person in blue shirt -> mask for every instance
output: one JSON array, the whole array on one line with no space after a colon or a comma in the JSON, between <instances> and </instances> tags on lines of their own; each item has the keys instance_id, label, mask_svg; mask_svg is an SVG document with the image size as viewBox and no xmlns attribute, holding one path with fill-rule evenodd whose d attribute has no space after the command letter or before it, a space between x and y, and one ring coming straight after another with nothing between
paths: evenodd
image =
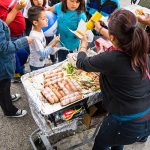
<instances>
[{"instance_id":1,"label":"person in blue shirt","mask_svg":"<svg viewBox=\"0 0 150 150\"><path fill-rule=\"evenodd\" d=\"M116 8L120 8L120 0L87 0L86 9L86 11L87 13L89 19L93 13L94 14L97 10L98 11L104 16L109 16Z\"/></svg>"},{"instance_id":2,"label":"person in blue shirt","mask_svg":"<svg viewBox=\"0 0 150 150\"><path fill-rule=\"evenodd\" d=\"M27 44L32 42L32 39L28 37L23 37L18 39L14 41L11 41L10 32L9 28L8 28L7 24L0 19L0 105L3 111L5 116L12 117L22 117L27 114L27 111L16 108L12 103L10 92L10 90L11 80L14 74L15 70L15 53L16 51L26 47L29 45Z\"/></svg>"},{"instance_id":3,"label":"person in blue shirt","mask_svg":"<svg viewBox=\"0 0 150 150\"><path fill-rule=\"evenodd\" d=\"M68 50L69 51L59 50L58 53L58 60L59 62L65 60L68 53L71 52L72 52L78 49L80 43L80 39L73 34L69 29L74 30L76 30L78 26L79 21L82 19L85 21L86 21L85 7L85 3L84 0L63 0L63 1L49 8L48 10L56 13L58 17L58 27L57 31L59 35L60 33L60 42L62 46L62 47L66 47Z\"/></svg>"}]
</instances>

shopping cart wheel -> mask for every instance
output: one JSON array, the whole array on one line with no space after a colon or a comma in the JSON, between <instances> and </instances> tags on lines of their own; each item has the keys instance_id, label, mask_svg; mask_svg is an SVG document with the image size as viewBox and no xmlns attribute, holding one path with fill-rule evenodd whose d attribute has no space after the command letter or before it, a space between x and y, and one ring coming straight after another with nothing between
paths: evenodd
<instances>
[{"instance_id":1,"label":"shopping cart wheel","mask_svg":"<svg viewBox=\"0 0 150 150\"><path fill-rule=\"evenodd\" d=\"M30 136L30 141L34 150L53 150L53 147L52 146L45 135L43 134L42 133L40 129L39 128L35 130Z\"/></svg>"},{"instance_id":2,"label":"shopping cart wheel","mask_svg":"<svg viewBox=\"0 0 150 150\"><path fill-rule=\"evenodd\" d=\"M38 150L46 150L46 149L41 139L39 138L35 139L34 138L34 143L37 149Z\"/></svg>"}]
</instances>

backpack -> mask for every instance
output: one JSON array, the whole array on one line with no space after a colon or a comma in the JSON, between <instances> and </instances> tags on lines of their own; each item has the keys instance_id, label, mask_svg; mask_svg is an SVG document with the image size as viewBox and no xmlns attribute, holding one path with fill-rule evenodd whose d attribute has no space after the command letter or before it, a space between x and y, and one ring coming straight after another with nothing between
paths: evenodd
<instances>
[{"instance_id":1,"label":"backpack","mask_svg":"<svg viewBox=\"0 0 150 150\"><path fill-rule=\"evenodd\" d=\"M92 13L91 15L90 9L93 10L105 13L106 16L107 14L107 16L111 14L117 7L118 9L118 6L116 2L109 0L107 0L102 4L101 0L89 0L87 3L87 14L89 17L87 18L91 17Z\"/></svg>"}]
</instances>

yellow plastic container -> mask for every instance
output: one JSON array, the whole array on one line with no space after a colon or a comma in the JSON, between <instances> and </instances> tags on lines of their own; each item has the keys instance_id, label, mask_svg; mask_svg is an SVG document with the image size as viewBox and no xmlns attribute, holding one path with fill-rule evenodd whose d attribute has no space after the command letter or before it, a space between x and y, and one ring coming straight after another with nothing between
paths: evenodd
<instances>
[{"instance_id":1,"label":"yellow plastic container","mask_svg":"<svg viewBox=\"0 0 150 150\"><path fill-rule=\"evenodd\" d=\"M92 16L88 22L87 21L86 26L87 30L90 30L94 28L94 22L93 24L92 20L97 21L99 21L102 17L101 12L100 14L97 10Z\"/></svg>"}]
</instances>

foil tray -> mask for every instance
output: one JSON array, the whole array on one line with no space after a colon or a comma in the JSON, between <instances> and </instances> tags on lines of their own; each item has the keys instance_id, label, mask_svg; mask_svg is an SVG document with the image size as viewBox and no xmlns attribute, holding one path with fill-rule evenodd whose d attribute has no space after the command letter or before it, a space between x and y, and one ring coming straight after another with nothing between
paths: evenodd
<instances>
[{"instance_id":1,"label":"foil tray","mask_svg":"<svg viewBox=\"0 0 150 150\"><path fill-rule=\"evenodd\" d=\"M60 68L63 64L65 62L61 62L56 64L37 70L30 73L28 73L22 76L21 79L23 85L26 93L28 97L29 105L31 107L33 107L40 112L41 112L42 115L49 115L55 112L63 109L69 106L79 102L83 100L88 97L92 96L94 94L98 92L92 92L85 95L84 94L84 98L77 101L75 101L75 102L65 106L61 106L60 103L50 104L41 94L41 90L44 86L44 79L43 74L47 72L55 70L56 68Z\"/></svg>"}]
</instances>

